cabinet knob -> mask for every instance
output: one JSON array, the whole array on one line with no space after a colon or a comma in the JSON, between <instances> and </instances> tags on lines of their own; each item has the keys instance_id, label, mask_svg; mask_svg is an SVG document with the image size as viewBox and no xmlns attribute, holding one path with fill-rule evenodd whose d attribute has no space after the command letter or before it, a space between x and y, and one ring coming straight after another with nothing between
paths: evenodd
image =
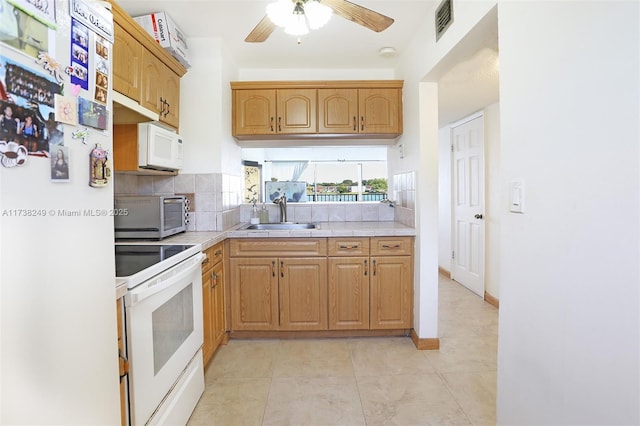
<instances>
[{"instance_id":1,"label":"cabinet knob","mask_svg":"<svg viewBox=\"0 0 640 426\"><path fill-rule=\"evenodd\" d=\"M361 131L365 130L364 129L364 116L361 116Z\"/></svg>"},{"instance_id":2,"label":"cabinet knob","mask_svg":"<svg viewBox=\"0 0 640 426\"><path fill-rule=\"evenodd\" d=\"M475 217L473 218L478 219L483 219L483 215L481 214L477 214L473 216Z\"/></svg>"},{"instance_id":3,"label":"cabinet knob","mask_svg":"<svg viewBox=\"0 0 640 426\"><path fill-rule=\"evenodd\" d=\"M270 129L272 133L274 130L274 117L272 117L274 116L270 117Z\"/></svg>"},{"instance_id":4,"label":"cabinet knob","mask_svg":"<svg viewBox=\"0 0 640 426\"><path fill-rule=\"evenodd\" d=\"M353 131L357 131L357 117L355 116L353 116Z\"/></svg>"}]
</instances>

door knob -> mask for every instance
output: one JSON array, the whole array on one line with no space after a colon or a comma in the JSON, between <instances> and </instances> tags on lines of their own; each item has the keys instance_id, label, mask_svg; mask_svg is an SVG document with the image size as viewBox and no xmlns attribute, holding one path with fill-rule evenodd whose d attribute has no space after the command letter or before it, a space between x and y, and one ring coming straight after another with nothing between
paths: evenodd
<instances>
[{"instance_id":1,"label":"door knob","mask_svg":"<svg viewBox=\"0 0 640 426\"><path fill-rule=\"evenodd\" d=\"M483 219L483 215L481 214L476 214L473 216L477 219Z\"/></svg>"}]
</instances>

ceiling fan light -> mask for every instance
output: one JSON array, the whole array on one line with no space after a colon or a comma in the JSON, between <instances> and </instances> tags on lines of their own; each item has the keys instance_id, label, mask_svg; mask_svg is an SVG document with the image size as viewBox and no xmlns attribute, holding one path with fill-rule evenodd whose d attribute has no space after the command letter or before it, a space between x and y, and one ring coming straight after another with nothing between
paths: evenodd
<instances>
[{"instance_id":1,"label":"ceiling fan light","mask_svg":"<svg viewBox=\"0 0 640 426\"><path fill-rule=\"evenodd\" d=\"M290 19L287 25L284 30L286 34L297 36L306 35L309 31L305 18L305 16L301 14L293 15L293 19Z\"/></svg>"},{"instance_id":2,"label":"ceiling fan light","mask_svg":"<svg viewBox=\"0 0 640 426\"><path fill-rule=\"evenodd\" d=\"M280 27L287 27L292 17L295 4L288 0L280 0L269 4L266 9L267 15L272 22L276 25Z\"/></svg>"},{"instance_id":3,"label":"ceiling fan light","mask_svg":"<svg viewBox=\"0 0 640 426\"><path fill-rule=\"evenodd\" d=\"M309 23L309 27L314 30L320 28L326 24L330 20L332 13L332 9L322 4L316 0L311 0L306 3L304 8L307 19Z\"/></svg>"}]
</instances>

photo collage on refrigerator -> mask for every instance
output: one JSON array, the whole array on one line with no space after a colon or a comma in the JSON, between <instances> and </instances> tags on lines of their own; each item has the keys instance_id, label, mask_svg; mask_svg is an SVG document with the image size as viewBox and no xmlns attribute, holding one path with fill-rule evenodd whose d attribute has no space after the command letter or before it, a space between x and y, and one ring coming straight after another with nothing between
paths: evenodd
<instances>
[{"instance_id":1,"label":"photo collage on refrigerator","mask_svg":"<svg viewBox=\"0 0 640 426\"><path fill-rule=\"evenodd\" d=\"M105 135L109 127L108 97L110 85L112 47L113 41L113 20L109 10L78 0L61 1L49 0L0 0L0 163L5 169L42 161L48 162L51 182L68 182L73 179L71 161L91 162L90 155L95 147L91 135ZM65 140L65 133L73 135ZM27 171L31 167L19 167Z\"/></svg>"}]
</instances>

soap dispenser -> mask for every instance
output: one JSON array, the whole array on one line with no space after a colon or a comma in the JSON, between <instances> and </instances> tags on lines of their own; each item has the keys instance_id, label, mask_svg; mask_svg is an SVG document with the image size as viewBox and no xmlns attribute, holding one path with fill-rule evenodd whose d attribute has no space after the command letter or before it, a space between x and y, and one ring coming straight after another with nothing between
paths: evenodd
<instances>
[{"instance_id":1,"label":"soap dispenser","mask_svg":"<svg viewBox=\"0 0 640 426\"><path fill-rule=\"evenodd\" d=\"M269 223L269 214L265 203L263 202L262 208L259 215L260 223Z\"/></svg>"}]
</instances>

